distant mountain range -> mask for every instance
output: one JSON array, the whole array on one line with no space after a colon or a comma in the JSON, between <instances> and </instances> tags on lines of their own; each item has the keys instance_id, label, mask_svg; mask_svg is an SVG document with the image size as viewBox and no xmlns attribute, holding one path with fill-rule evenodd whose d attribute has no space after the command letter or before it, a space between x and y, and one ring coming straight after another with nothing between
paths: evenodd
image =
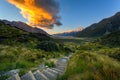
<instances>
[{"instance_id":1,"label":"distant mountain range","mask_svg":"<svg viewBox=\"0 0 120 80\"><path fill-rule=\"evenodd\" d=\"M70 36L85 37L97 37L109 34L112 32L114 32L118 30L120 30L120 12L116 13L114 16L107 18L106 18L97 23L95 23L91 25L86 28L79 31L78 29L78 31L74 31L74 30L70 32L66 32L62 33L54 34L56 36Z\"/></svg>"},{"instance_id":2,"label":"distant mountain range","mask_svg":"<svg viewBox=\"0 0 120 80\"><path fill-rule=\"evenodd\" d=\"M108 34L112 33L110 32L116 32L114 31L120 30L120 12L117 13L113 16L109 18L104 19L101 21L97 23L93 24L90 26L86 28L82 31L79 31L76 36L81 37L97 37L102 36Z\"/></svg>"},{"instance_id":3,"label":"distant mountain range","mask_svg":"<svg viewBox=\"0 0 120 80\"><path fill-rule=\"evenodd\" d=\"M78 28L74 30L70 30L62 33L52 34L55 36L76 36L78 32L82 31L84 29L81 27Z\"/></svg>"}]
</instances>

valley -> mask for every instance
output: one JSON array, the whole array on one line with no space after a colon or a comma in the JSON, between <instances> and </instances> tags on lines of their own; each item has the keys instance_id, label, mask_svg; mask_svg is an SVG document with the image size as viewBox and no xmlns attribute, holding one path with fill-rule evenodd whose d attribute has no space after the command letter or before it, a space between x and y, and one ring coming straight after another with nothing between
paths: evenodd
<instances>
[{"instance_id":1,"label":"valley","mask_svg":"<svg viewBox=\"0 0 120 80\"><path fill-rule=\"evenodd\" d=\"M34 28L30 26L25 23L21 22L2 20L0 20L0 80L119 80L120 78L120 32L119 28L120 24L120 13L118 12L113 16L109 18L104 19L98 23L89 26L81 31L76 33L77 35L64 36L60 34L60 36L56 35L49 35L48 33L41 29L36 27Z\"/></svg>"}]
</instances>

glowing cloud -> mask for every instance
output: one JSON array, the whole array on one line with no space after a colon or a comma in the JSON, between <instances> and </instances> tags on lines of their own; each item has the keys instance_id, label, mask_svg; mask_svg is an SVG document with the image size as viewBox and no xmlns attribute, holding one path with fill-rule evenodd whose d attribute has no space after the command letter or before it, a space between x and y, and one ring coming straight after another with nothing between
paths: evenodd
<instances>
[{"instance_id":1,"label":"glowing cloud","mask_svg":"<svg viewBox=\"0 0 120 80\"><path fill-rule=\"evenodd\" d=\"M23 16L25 18L28 20L28 24L32 26L45 28L49 28L50 29L54 27L54 25L61 25L60 18L58 15L59 13L59 5L57 1L55 0L8 0L8 2L14 5L22 11L20 12Z\"/></svg>"}]
</instances>

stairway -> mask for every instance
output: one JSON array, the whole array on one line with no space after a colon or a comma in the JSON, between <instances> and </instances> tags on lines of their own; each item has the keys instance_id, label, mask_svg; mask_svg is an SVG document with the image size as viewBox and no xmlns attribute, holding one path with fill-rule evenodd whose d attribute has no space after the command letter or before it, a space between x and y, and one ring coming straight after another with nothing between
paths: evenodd
<instances>
[{"instance_id":1,"label":"stairway","mask_svg":"<svg viewBox=\"0 0 120 80\"><path fill-rule=\"evenodd\" d=\"M42 70L37 70L34 72L30 71L24 75L20 77L18 73L17 73L11 77L5 80L56 80L57 78L58 77L64 74L64 73L66 69L67 64L69 59L69 57L66 57L58 59L57 64L56 62L56 67L50 68L45 68Z\"/></svg>"}]
</instances>

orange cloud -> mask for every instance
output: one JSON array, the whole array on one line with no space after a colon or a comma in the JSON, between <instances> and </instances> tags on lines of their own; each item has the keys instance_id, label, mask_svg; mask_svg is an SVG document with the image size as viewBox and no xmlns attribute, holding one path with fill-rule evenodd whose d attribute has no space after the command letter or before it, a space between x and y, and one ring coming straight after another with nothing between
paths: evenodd
<instances>
[{"instance_id":1,"label":"orange cloud","mask_svg":"<svg viewBox=\"0 0 120 80\"><path fill-rule=\"evenodd\" d=\"M54 27L54 25L61 25L60 20L59 22L60 17L58 16L59 12L59 6L57 2L55 1L57 0L8 0L8 2L14 5L22 11L20 12L23 16L23 17L27 19L28 21L27 23L32 26L45 28L49 28L50 29Z\"/></svg>"}]
</instances>

